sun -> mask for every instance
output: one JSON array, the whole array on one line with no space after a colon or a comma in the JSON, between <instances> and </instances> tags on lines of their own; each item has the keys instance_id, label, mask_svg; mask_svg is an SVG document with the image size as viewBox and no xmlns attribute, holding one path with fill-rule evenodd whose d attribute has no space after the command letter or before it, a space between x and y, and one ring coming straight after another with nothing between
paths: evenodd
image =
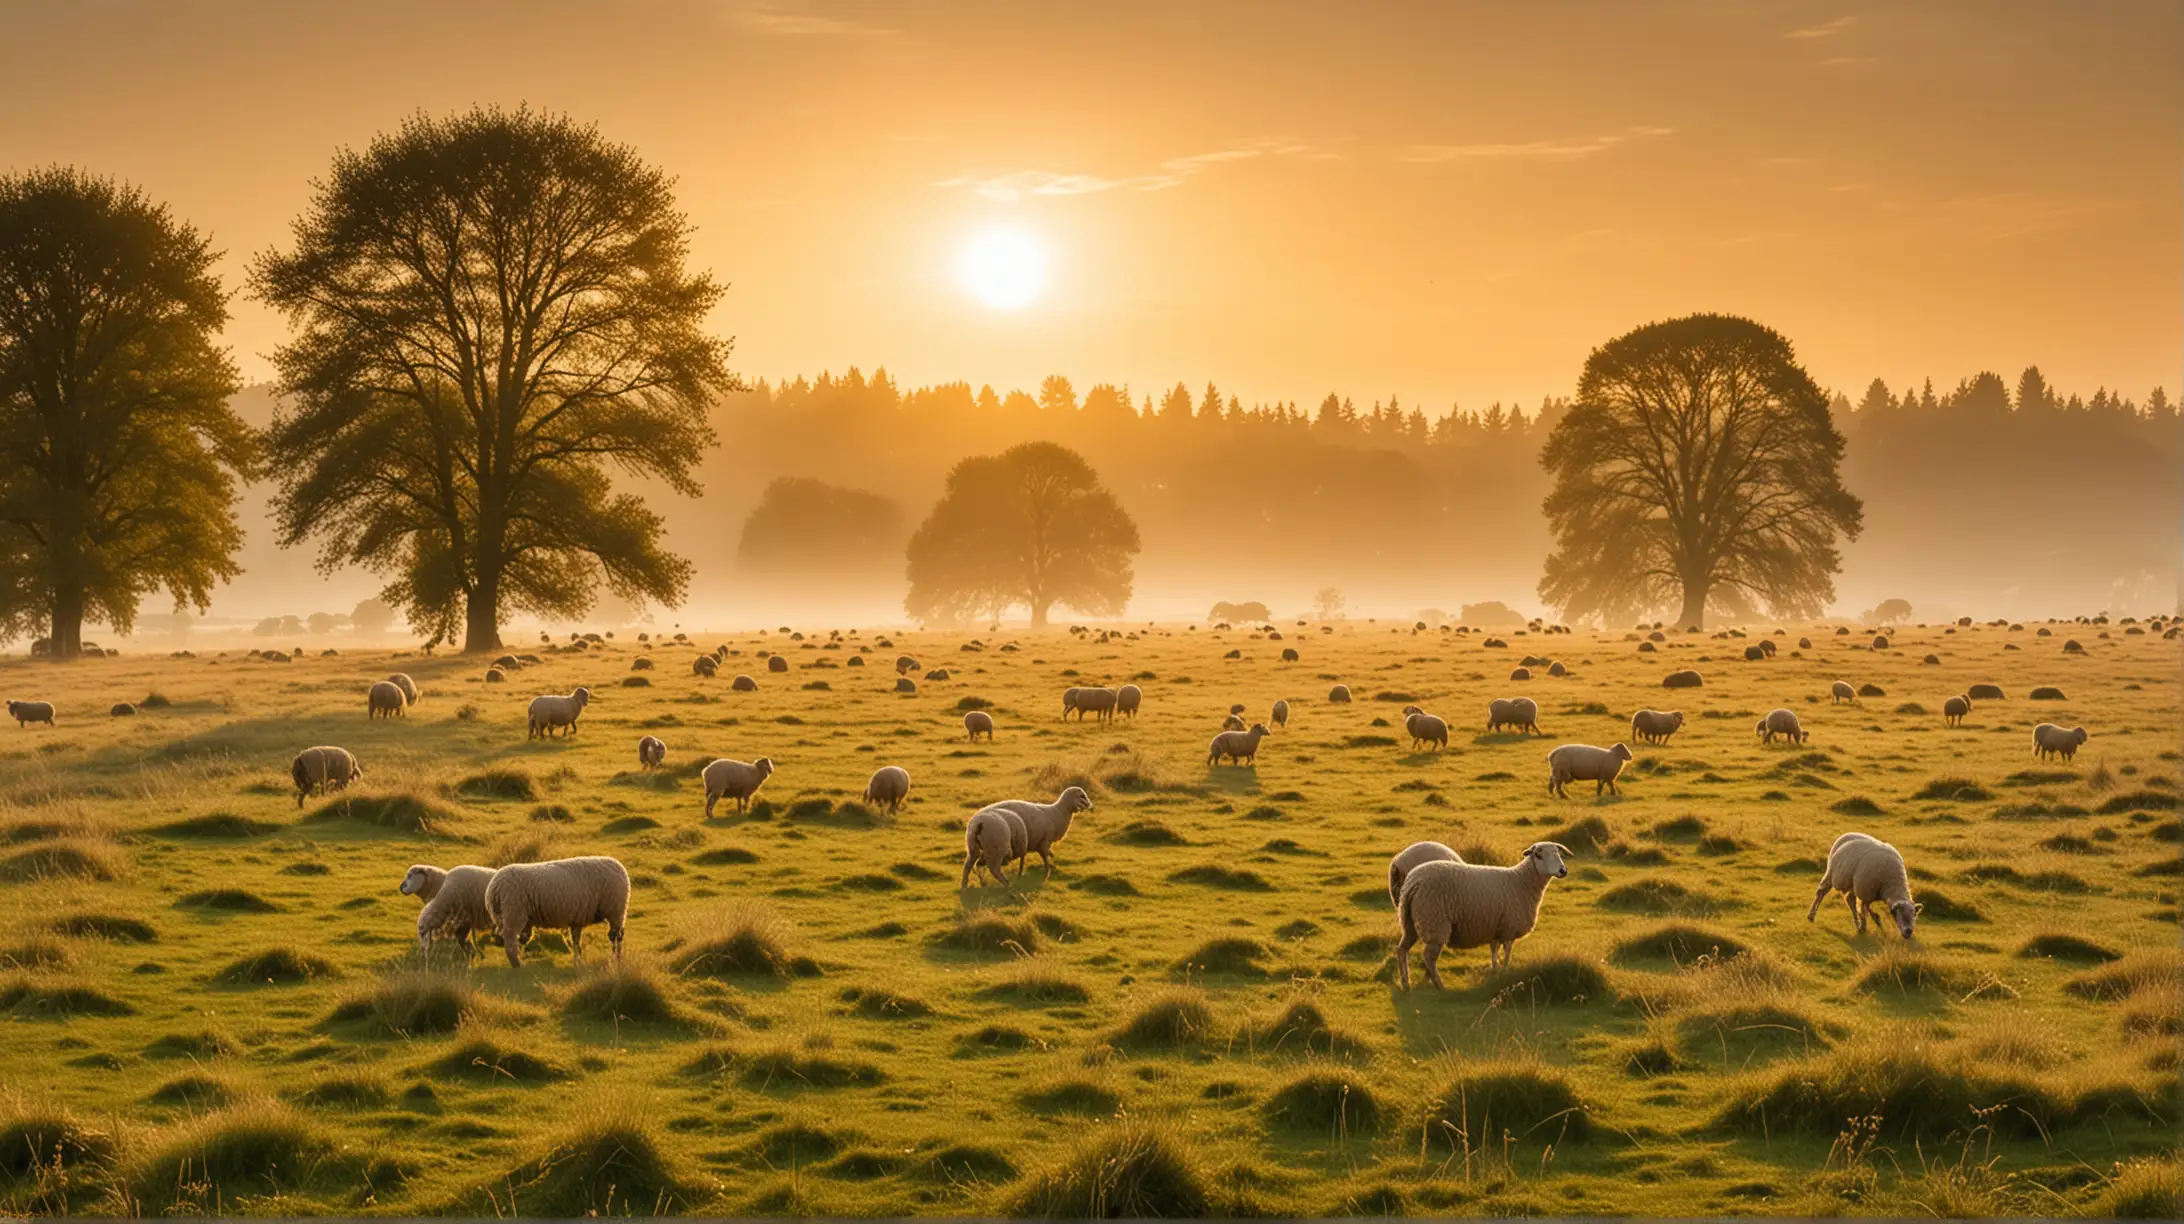
<instances>
[{"instance_id":1,"label":"sun","mask_svg":"<svg viewBox=\"0 0 2184 1224\"><path fill-rule=\"evenodd\" d=\"M1046 266L1045 254L1038 244L1024 234L1013 231L996 231L979 236L964 252L960 269L963 282L973 295L988 306L1004 309L1016 309L1027 305L1036 298L1044 286Z\"/></svg>"}]
</instances>

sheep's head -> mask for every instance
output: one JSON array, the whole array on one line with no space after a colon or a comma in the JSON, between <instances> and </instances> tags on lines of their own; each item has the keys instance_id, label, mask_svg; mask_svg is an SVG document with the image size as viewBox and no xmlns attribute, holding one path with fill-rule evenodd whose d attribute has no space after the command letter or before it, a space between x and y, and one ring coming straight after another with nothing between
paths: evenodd
<instances>
[{"instance_id":1,"label":"sheep's head","mask_svg":"<svg viewBox=\"0 0 2184 1224\"><path fill-rule=\"evenodd\" d=\"M769 777L774 771L774 764L771 759L762 757L753 763L752 767L755 774L762 779Z\"/></svg>"},{"instance_id":2,"label":"sheep's head","mask_svg":"<svg viewBox=\"0 0 2184 1224\"><path fill-rule=\"evenodd\" d=\"M1259 737L1263 737L1272 733L1265 723L1253 723L1250 728L1250 734Z\"/></svg>"},{"instance_id":3,"label":"sheep's head","mask_svg":"<svg viewBox=\"0 0 2184 1224\"><path fill-rule=\"evenodd\" d=\"M1684 715L1679 711L1673 711L1668 714L1670 725L1679 728L1684 724Z\"/></svg>"},{"instance_id":4,"label":"sheep's head","mask_svg":"<svg viewBox=\"0 0 2184 1224\"><path fill-rule=\"evenodd\" d=\"M1633 754L1628 745L1618 742L1610 751L1611 756L1622 761L1629 761L1633 759Z\"/></svg>"},{"instance_id":5,"label":"sheep's head","mask_svg":"<svg viewBox=\"0 0 2184 1224\"><path fill-rule=\"evenodd\" d=\"M1765 718L1761 718L1755 725L1755 732L1760 735L1764 736L1768 730L1769 719Z\"/></svg>"},{"instance_id":6,"label":"sheep's head","mask_svg":"<svg viewBox=\"0 0 2184 1224\"><path fill-rule=\"evenodd\" d=\"M1566 877L1568 873L1565 858L1571 853L1565 845L1553 842L1540 842L1530 845L1523 853L1523 859L1542 875L1552 879Z\"/></svg>"},{"instance_id":7,"label":"sheep's head","mask_svg":"<svg viewBox=\"0 0 2184 1224\"><path fill-rule=\"evenodd\" d=\"M1907 900L1890 901L1890 912L1898 927L1900 935L1907 940L1913 939L1915 919L1922 906Z\"/></svg>"},{"instance_id":8,"label":"sheep's head","mask_svg":"<svg viewBox=\"0 0 2184 1224\"><path fill-rule=\"evenodd\" d=\"M1072 785L1059 795L1057 802L1063 809L1071 813L1089 810L1092 806L1089 796L1082 787Z\"/></svg>"},{"instance_id":9,"label":"sheep's head","mask_svg":"<svg viewBox=\"0 0 2184 1224\"><path fill-rule=\"evenodd\" d=\"M2076 743L2081 745L2086 742L2088 735L2083 727L2073 728L2070 734Z\"/></svg>"},{"instance_id":10,"label":"sheep's head","mask_svg":"<svg viewBox=\"0 0 2184 1224\"><path fill-rule=\"evenodd\" d=\"M585 687L577 687L571 695L573 700L579 708L587 706L592 697L590 690Z\"/></svg>"},{"instance_id":11,"label":"sheep's head","mask_svg":"<svg viewBox=\"0 0 2184 1224\"><path fill-rule=\"evenodd\" d=\"M445 870L433 866L418 864L409 868L399 888L400 894L419 896L428 901L435 895L443 883L447 874Z\"/></svg>"},{"instance_id":12,"label":"sheep's head","mask_svg":"<svg viewBox=\"0 0 2184 1224\"><path fill-rule=\"evenodd\" d=\"M1415 716L1423 713L1422 708L1414 704L1404 706L1401 712L1406 716Z\"/></svg>"},{"instance_id":13,"label":"sheep's head","mask_svg":"<svg viewBox=\"0 0 2184 1224\"><path fill-rule=\"evenodd\" d=\"M1247 707L1241 703L1236 703L1231 706L1229 712L1232 714L1243 714ZM1405 712L1411 712L1407 708Z\"/></svg>"}]
</instances>

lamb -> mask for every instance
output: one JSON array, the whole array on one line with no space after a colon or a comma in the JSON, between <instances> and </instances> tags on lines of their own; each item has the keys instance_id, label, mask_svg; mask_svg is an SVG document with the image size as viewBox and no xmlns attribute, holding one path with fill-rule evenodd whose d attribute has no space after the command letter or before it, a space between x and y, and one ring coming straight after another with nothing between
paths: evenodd
<instances>
[{"instance_id":1,"label":"lamb","mask_svg":"<svg viewBox=\"0 0 2184 1224\"><path fill-rule=\"evenodd\" d=\"M400 717L404 712L409 701L404 691L399 685L390 681L382 681L373 684L368 691L368 717L372 719Z\"/></svg>"},{"instance_id":2,"label":"lamb","mask_svg":"<svg viewBox=\"0 0 2184 1224\"><path fill-rule=\"evenodd\" d=\"M2036 755L2045 760L2052 754L2059 754L2066 760L2073 760L2076 750L2088 739L2087 732L2081 727L2066 729L2051 723L2041 723L2032 730Z\"/></svg>"},{"instance_id":3,"label":"lamb","mask_svg":"<svg viewBox=\"0 0 2184 1224\"><path fill-rule=\"evenodd\" d=\"M1595 780L1597 797L1604 789L1610 793L1621 794L1616 780L1624 764L1634 758L1627 744L1617 743L1611 749L1579 744L1563 744L1548 755L1550 774L1547 790L1557 797L1566 797L1566 784L1571 781Z\"/></svg>"},{"instance_id":4,"label":"lamb","mask_svg":"<svg viewBox=\"0 0 2184 1224\"><path fill-rule=\"evenodd\" d=\"M966 713L963 720L969 742L976 742L980 735L984 735L988 743L992 741L995 728L994 721L990 714L982 710L973 710Z\"/></svg>"},{"instance_id":5,"label":"lamb","mask_svg":"<svg viewBox=\"0 0 2184 1224\"><path fill-rule=\"evenodd\" d=\"M1490 733L1504 726L1515 726L1519 731L1534 734L1544 734L1537 725L1538 706L1534 699L1527 697L1494 699L1490 704L1487 728Z\"/></svg>"},{"instance_id":6,"label":"lamb","mask_svg":"<svg viewBox=\"0 0 2184 1224\"><path fill-rule=\"evenodd\" d=\"M1840 835L1832 845L1816 895L1808 912L1808 921L1815 921L1818 909L1832 890L1843 893L1854 918L1859 936L1866 932L1868 909L1877 902L1886 902L1904 940L1913 939L1915 918L1921 907L1912 901L1903 858L1896 848L1859 831Z\"/></svg>"},{"instance_id":7,"label":"lamb","mask_svg":"<svg viewBox=\"0 0 2184 1224\"><path fill-rule=\"evenodd\" d=\"M1278 699L1273 705L1270 717L1270 725L1276 728L1286 728L1289 714L1289 702L1285 699Z\"/></svg>"},{"instance_id":8,"label":"lamb","mask_svg":"<svg viewBox=\"0 0 2184 1224\"><path fill-rule=\"evenodd\" d=\"M711 820L716 803L723 798L735 800L738 812L747 812L751 800L775 768L770 758L763 758L747 763L725 758L715 759L704 768L702 774L706 795L705 818Z\"/></svg>"},{"instance_id":9,"label":"lamb","mask_svg":"<svg viewBox=\"0 0 2184 1224\"><path fill-rule=\"evenodd\" d=\"M557 727L564 728L567 734L574 734L579 716L592 697L587 687L578 687L569 695L543 695L534 698L528 707L529 729L528 739L549 736Z\"/></svg>"},{"instance_id":10,"label":"lamb","mask_svg":"<svg viewBox=\"0 0 2184 1224\"><path fill-rule=\"evenodd\" d=\"M34 722L40 722L50 727L55 725L55 708L52 702L38 701L16 701L12 700L7 702L8 715L18 720L19 730Z\"/></svg>"},{"instance_id":11,"label":"lamb","mask_svg":"<svg viewBox=\"0 0 2184 1224\"><path fill-rule=\"evenodd\" d=\"M1461 856L1445 844L1434 841L1422 841L1411 845L1391 858L1389 873L1389 892L1391 905L1398 904L1404 879L1412 871L1427 862L1463 862Z\"/></svg>"},{"instance_id":12,"label":"lamb","mask_svg":"<svg viewBox=\"0 0 2184 1224\"><path fill-rule=\"evenodd\" d=\"M1022 820L1026 833L1024 847L1017 857L1028 860L1029 853L1039 853L1050 877L1053 866L1052 848L1066 835L1075 812L1089 810L1092 804L1082 787L1072 786L1062 792L1053 803L1039 804L1023 800L1007 800L988 806L1007 809Z\"/></svg>"},{"instance_id":13,"label":"lamb","mask_svg":"<svg viewBox=\"0 0 2184 1224\"><path fill-rule=\"evenodd\" d=\"M595 923L606 923L614 960L620 961L630 890L630 877L622 862L608 856L587 856L510 865L495 871L485 891L486 910L513 967L521 967L520 950L534 928L566 929L573 957L580 958L582 929Z\"/></svg>"},{"instance_id":14,"label":"lamb","mask_svg":"<svg viewBox=\"0 0 2184 1224\"><path fill-rule=\"evenodd\" d=\"M1771 711L1756 723L1755 732L1766 743L1771 744L1778 734L1794 744L1801 744L1809 741L1809 733L1804 731L1796 714L1785 708L1778 708Z\"/></svg>"},{"instance_id":15,"label":"lamb","mask_svg":"<svg viewBox=\"0 0 2184 1224\"><path fill-rule=\"evenodd\" d=\"M411 677L403 673L395 673L386 678L387 682L392 683L401 689L405 697L407 705L416 705L420 699L420 690Z\"/></svg>"},{"instance_id":16,"label":"lamb","mask_svg":"<svg viewBox=\"0 0 2184 1224\"><path fill-rule=\"evenodd\" d=\"M1843 702L1856 703L1856 690L1847 682L1839 680L1832 683L1831 688L1831 704Z\"/></svg>"},{"instance_id":17,"label":"lamb","mask_svg":"<svg viewBox=\"0 0 2184 1224\"><path fill-rule=\"evenodd\" d=\"M1445 719L1427 713L1413 704L1404 708L1406 730L1412 738L1413 750L1418 750L1428 743L1439 749L1445 749L1448 741L1448 729Z\"/></svg>"},{"instance_id":18,"label":"lamb","mask_svg":"<svg viewBox=\"0 0 2184 1224\"><path fill-rule=\"evenodd\" d=\"M641 769L649 771L658 767L664 762L666 747L665 742L655 736L647 735L640 738L637 747L638 759Z\"/></svg>"},{"instance_id":19,"label":"lamb","mask_svg":"<svg viewBox=\"0 0 2184 1224\"><path fill-rule=\"evenodd\" d=\"M1634 738L1643 743L1665 744L1684 724L1684 717L1680 711L1659 711L1648 709L1642 709L1633 714L1631 724Z\"/></svg>"},{"instance_id":20,"label":"lamb","mask_svg":"<svg viewBox=\"0 0 2184 1224\"><path fill-rule=\"evenodd\" d=\"M1115 713L1130 716L1133 721L1142 701L1142 691L1137 684L1127 684L1116 690Z\"/></svg>"},{"instance_id":21,"label":"lamb","mask_svg":"<svg viewBox=\"0 0 2184 1224\"><path fill-rule=\"evenodd\" d=\"M1424 975L1437 989L1445 988L1436 967L1443 948L1490 947L1490 969L1505 967L1513 954L1513 943L1533 931L1548 882L1567 876L1568 848L1553 841L1529 845L1518 865L1495 867L1450 861L1427 862L1412 870L1405 879L1397 906L1402 937L1396 952L1399 984L1409 991L1408 951L1421 940Z\"/></svg>"},{"instance_id":22,"label":"lamb","mask_svg":"<svg viewBox=\"0 0 2184 1224\"><path fill-rule=\"evenodd\" d=\"M1945 724L1953 726L1959 725L1972 708L1970 698L1966 695L1958 695L1946 699L1943 706Z\"/></svg>"},{"instance_id":23,"label":"lamb","mask_svg":"<svg viewBox=\"0 0 2184 1224\"><path fill-rule=\"evenodd\" d=\"M1247 731L1224 731L1214 737L1210 744L1207 765L1216 765L1222 757L1227 757L1239 764L1255 764L1256 751L1261 739L1270 733L1265 724L1253 724Z\"/></svg>"},{"instance_id":24,"label":"lamb","mask_svg":"<svg viewBox=\"0 0 2184 1224\"><path fill-rule=\"evenodd\" d=\"M404 895L417 896L423 904L416 923L419 950L428 949L435 936L442 934L462 941L466 952L473 951L472 934L494 929L486 907L486 890L495 873L492 868L466 864L450 869L421 864L410 867L398 889Z\"/></svg>"},{"instance_id":25,"label":"lamb","mask_svg":"<svg viewBox=\"0 0 2184 1224\"><path fill-rule=\"evenodd\" d=\"M297 789L296 803L299 809L308 795L319 792L345 789L348 784L363 773L360 764L350 750L332 746L316 746L300 752L292 762L291 775Z\"/></svg>"},{"instance_id":26,"label":"lamb","mask_svg":"<svg viewBox=\"0 0 2184 1224\"><path fill-rule=\"evenodd\" d=\"M987 873L1004 886L1014 888L1004 873L1009 860L1018 860L1018 876L1022 871L1022 861L1027 855L1029 832L1023 817L1016 811L997 803L975 812L966 825L966 855L959 888L968 888L974 870L983 878Z\"/></svg>"},{"instance_id":27,"label":"lamb","mask_svg":"<svg viewBox=\"0 0 2184 1224\"><path fill-rule=\"evenodd\" d=\"M900 766L886 766L877 770L870 778L863 794L864 801L875 806L884 805L890 814L895 813L906 799L910 784L910 774Z\"/></svg>"}]
</instances>

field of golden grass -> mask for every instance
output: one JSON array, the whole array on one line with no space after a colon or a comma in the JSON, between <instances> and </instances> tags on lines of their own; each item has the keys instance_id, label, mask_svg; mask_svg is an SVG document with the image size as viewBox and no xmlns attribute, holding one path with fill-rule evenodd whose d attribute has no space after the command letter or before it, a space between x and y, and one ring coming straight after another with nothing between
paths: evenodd
<instances>
[{"instance_id":1,"label":"field of golden grass","mask_svg":"<svg viewBox=\"0 0 2184 1224\"><path fill-rule=\"evenodd\" d=\"M277 663L219 654L0 665L0 693L58 702L58 727L0 728L0 1204L15 1211L459 1214L2174 1214L2178 1184L2179 643L2122 623L1902 628L1887 651L1826 625L1667 637L1648 652L1637 634L1460 634L1350 621L1265 633L1140 626L1115 635L738 634L549 651L495 685L479 660L350 652ZM635 878L625 964L615 969L596 930L579 965L547 934L525 964L413 949L417 902L395 891L409 864L500 863L575 853L616 854ZM1576 851L1509 970L1487 973L1484 948L1443 957L1449 991L1393 989L1387 857L1428 837L1496 862L1549 838ZM965 816L995 798L1048 799L1072 781L1093 793L1047 877L958 891ZM1804 921L1829 843L1858 828L1902 848L1924 909L1913 945L1877 926L1858 938L1839 899ZM1636 708L1682 709L1687 725L1666 747L1638 745L1619 797L1545 793L1548 748L1625 740ZM777 764L753 811L703 820L698 768L717 755ZM295 804L288 761L316 743L354 749L368 775L348 792ZM1293 711L1250 768L1203 764L1231 702L1260 719L1278 697ZM1137 682L1146 696L1135 721L1062 722L1064 687ZM587 685L598 697L570 739L525 740L527 698ZM365 687L399 668L425 690L405 719L368 722ZM1535 696L1545 739L1484 732L1490 698ZM1410 752L1398 710L1413 699L1452 723L1446 752ZM874 768L908 768L912 799L893 817L856 802ZM2045 720L2091 732L2074 762L2034 760L2030 728ZM1811 741L1761 746L1753 722L1776 705L1799 712ZM1946 728L1941 702L1978 682L2007 692ZM894 693L896 653L953 675ZM964 743L961 711L987 707L1000 727L992 745ZM664 771L638 771L634 743L649 731L670 746ZM1526 654L1564 662L1568 677L1507 678ZM691 658L719 643L732 652L718 679L693 677ZM1705 687L1664 692L1662 676L1688 666ZM1832 705L1834 679L1882 693ZM1744 661L1763 635L1779 655Z\"/></svg>"}]
</instances>

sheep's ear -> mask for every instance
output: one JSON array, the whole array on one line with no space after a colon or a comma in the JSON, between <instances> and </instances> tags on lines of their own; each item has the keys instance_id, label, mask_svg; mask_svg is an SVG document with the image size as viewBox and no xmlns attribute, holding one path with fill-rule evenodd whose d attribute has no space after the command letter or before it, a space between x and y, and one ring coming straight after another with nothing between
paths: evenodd
<instances>
[{"instance_id":1,"label":"sheep's ear","mask_svg":"<svg viewBox=\"0 0 2184 1224\"><path fill-rule=\"evenodd\" d=\"M1912 907L1914 914L1923 913L1923 903L1914 903Z\"/></svg>"}]
</instances>

